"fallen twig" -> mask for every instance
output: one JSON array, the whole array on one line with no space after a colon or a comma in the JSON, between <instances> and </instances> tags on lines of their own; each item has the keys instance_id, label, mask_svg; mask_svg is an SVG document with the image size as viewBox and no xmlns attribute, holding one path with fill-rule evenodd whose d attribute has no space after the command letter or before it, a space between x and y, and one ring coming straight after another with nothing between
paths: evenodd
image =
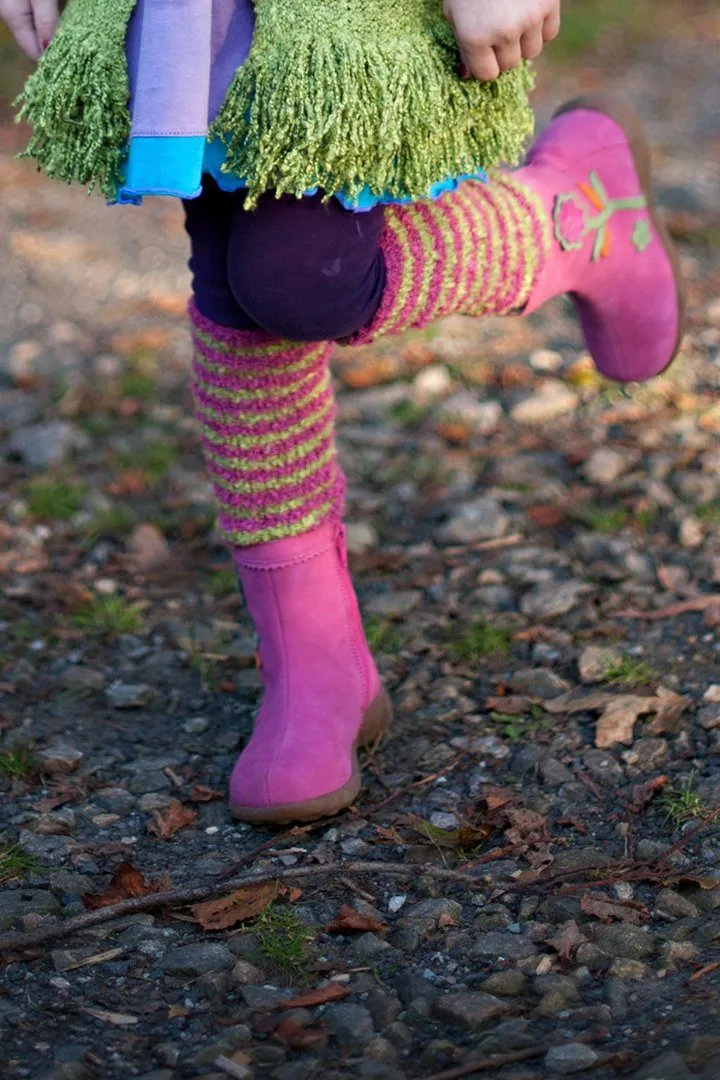
<instances>
[{"instance_id":1,"label":"fallen twig","mask_svg":"<svg viewBox=\"0 0 720 1080\"><path fill-rule=\"evenodd\" d=\"M695 597L663 608L653 610L627 609L619 612L609 613L609 617L614 618L657 620L674 617L685 613L700 612L720 603L720 594L712 594Z\"/></svg>"},{"instance_id":2,"label":"fallen twig","mask_svg":"<svg viewBox=\"0 0 720 1080\"><path fill-rule=\"evenodd\" d=\"M718 960L706 965L691 975L687 981L689 985L696 982L707 975L719 969L720 969L720 960Z\"/></svg>"},{"instance_id":3,"label":"fallen twig","mask_svg":"<svg viewBox=\"0 0 720 1080\"><path fill-rule=\"evenodd\" d=\"M457 1067L426 1077L425 1080L456 1080L480 1072L501 1068L506 1065L523 1062L545 1056L554 1044L545 1044L529 1048L525 1050L517 1051L491 1057L484 1060Z\"/></svg>"},{"instance_id":4,"label":"fallen twig","mask_svg":"<svg viewBox=\"0 0 720 1080\"><path fill-rule=\"evenodd\" d=\"M357 861L286 869L274 869L259 873L241 875L234 879L175 889L133 898L24 933L11 933L0 937L0 952L20 950L46 942L56 940L122 916L172 906L196 903L220 894L233 892L238 889L275 881L282 883L338 874L364 874L397 877L412 877L418 869L405 864L374 861L361 862ZM436 867L425 866L422 874L440 880L451 881L471 889L478 889L482 886L478 879L465 872Z\"/></svg>"}]
</instances>

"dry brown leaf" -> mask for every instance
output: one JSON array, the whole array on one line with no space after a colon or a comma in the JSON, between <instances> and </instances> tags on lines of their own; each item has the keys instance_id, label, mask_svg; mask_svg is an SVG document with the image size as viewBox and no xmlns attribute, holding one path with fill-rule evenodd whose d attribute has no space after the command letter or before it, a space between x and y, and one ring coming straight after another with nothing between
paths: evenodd
<instances>
[{"instance_id":1,"label":"dry brown leaf","mask_svg":"<svg viewBox=\"0 0 720 1080\"><path fill-rule=\"evenodd\" d=\"M523 715L529 712L532 706L537 703L537 700L523 695L506 695L502 696L492 696L487 699L485 703L485 709L490 712L497 712L507 716Z\"/></svg>"},{"instance_id":2,"label":"dry brown leaf","mask_svg":"<svg viewBox=\"0 0 720 1080\"><path fill-rule=\"evenodd\" d=\"M506 831L506 838L511 844L524 845L548 842L550 838L548 832L546 816L534 811L521 807L509 807L504 811L510 827Z\"/></svg>"},{"instance_id":3,"label":"dry brown leaf","mask_svg":"<svg viewBox=\"0 0 720 1080\"><path fill-rule=\"evenodd\" d=\"M651 732L656 735L667 734L677 734L680 719L693 702L692 698L682 696L663 686L658 686L656 693L656 714L650 725Z\"/></svg>"},{"instance_id":4,"label":"dry brown leaf","mask_svg":"<svg viewBox=\"0 0 720 1080\"><path fill-rule=\"evenodd\" d=\"M86 909L93 910L113 905L124 900L165 891L171 886L167 876L147 883L141 871L128 863L122 863L116 867L108 886L101 894L84 894L81 899Z\"/></svg>"},{"instance_id":5,"label":"dry brown leaf","mask_svg":"<svg viewBox=\"0 0 720 1080\"><path fill-rule=\"evenodd\" d=\"M304 1027L295 1020L289 1017L283 1019L272 1035L278 1038L290 1049L298 1051L309 1050L322 1044L326 1041L326 1035L321 1027Z\"/></svg>"},{"instance_id":6,"label":"dry brown leaf","mask_svg":"<svg viewBox=\"0 0 720 1080\"><path fill-rule=\"evenodd\" d=\"M325 927L326 933L351 933L355 932L364 933L378 933L388 929L387 924L380 920L371 916L365 915L348 905L343 905L338 916Z\"/></svg>"},{"instance_id":7,"label":"dry brown leaf","mask_svg":"<svg viewBox=\"0 0 720 1080\"><path fill-rule=\"evenodd\" d=\"M138 1017L126 1014L119 1013L102 1009L81 1006L80 1011L108 1023L118 1026L132 1026L139 1022Z\"/></svg>"},{"instance_id":8,"label":"dry brown leaf","mask_svg":"<svg viewBox=\"0 0 720 1080\"><path fill-rule=\"evenodd\" d=\"M189 799L193 802L203 803L221 800L225 797L222 793L203 785L197 785L194 786L189 795Z\"/></svg>"},{"instance_id":9,"label":"dry brown leaf","mask_svg":"<svg viewBox=\"0 0 720 1080\"><path fill-rule=\"evenodd\" d=\"M595 742L596 747L603 749L612 747L616 743L631 745L633 741L635 724L640 716L652 711L654 699L650 698L642 698L632 695L620 695L606 705L597 723Z\"/></svg>"},{"instance_id":10,"label":"dry brown leaf","mask_svg":"<svg viewBox=\"0 0 720 1080\"><path fill-rule=\"evenodd\" d=\"M651 621L674 617L685 613L702 612L718 603L720 599L720 594L711 594L692 598L660 609L647 610L629 609L612 613L611 618L643 619Z\"/></svg>"},{"instance_id":11,"label":"dry brown leaf","mask_svg":"<svg viewBox=\"0 0 720 1080\"><path fill-rule=\"evenodd\" d=\"M301 894L300 890L288 887L278 882L268 882L239 889L229 895L195 905L191 908L193 916L201 927L206 930L223 930L260 915L272 902L281 899L289 903L297 900Z\"/></svg>"},{"instance_id":12,"label":"dry brown leaf","mask_svg":"<svg viewBox=\"0 0 720 1080\"><path fill-rule=\"evenodd\" d=\"M147 831L164 840L170 839L185 827L195 824L197 820L197 812L190 808L184 807L180 800L173 800L164 812L157 810L153 811L152 816L146 824Z\"/></svg>"},{"instance_id":13,"label":"dry brown leaf","mask_svg":"<svg viewBox=\"0 0 720 1080\"><path fill-rule=\"evenodd\" d=\"M173 1004L168 1007L168 1019L185 1018L191 1014L191 1009L186 1006L178 1004Z\"/></svg>"},{"instance_id":14,"label":"dry brown leaf","mask_svg":"<svg viewBox=\"0 0 720 1080\"><path fill-rule=\"evenodd\" d=\"M547 945L557 953L560 960L567 963L571 962L578 947L586 941L575 920L566 923L555 937L551 939L547 939Z\"/></svg>"},{"instance_id":15,"label":"dry brown leaf","mask_svg":"<svg viewBox=\"0 0 720 1080\"><path fill-rule=\"evenodd\" d=\"M642 784L633 785L632 793L633 809L639 812L646 808L651 802L657 792L667 785L669 778L663 775L654 778Z\"/></svg>"},{"instance_id":16,"label":"dry brown leaf","mask_svg":"<svg viewBox=\"0 0 720 1080\"><path fill-rule=\"evenodd\" d=\"M351 989L337 982L330 982L325 986L287 1000L281 1001L278 1006L281 1009L310 1008L335 1001L340 1001L351 994Z\"/></svg>"},{"instance_id":17,"label":"dry brown leaf","mask_svg":"<svg viewBox=\"0 0 720 1080\"><path fill-rule=\"evenodd\" d=\"M513 790L497 787L493 787L486 790L482 797L486 804L489 811L492 812L511 803L516 800L517 795Z\"/></svg>"},{"instance_id":18,"label":"dry brown leaf","mask_svg":"<svg viewBox=\"0 0 720 1080\"><path fill-rule=\"evenodd\" d=\"M108 962L120 956L125 951L123 947L117 947L85 958L68 965L62 967L63 972L76 970L83 967L92 966L102 963Z\"/></svg>"},{"instance_id":19,"label":"dry brown leaf","mask_svg":"<svg viewBox=\"0 0 720 1080\"><path fill-rule=\"evenodd\" d=\"M618 902L610 900L603 896L584 895L581 899L581 909L584 914L598 919L605 924L609 924L615 921L620 921L634 925L642 925L648 922L650 918L650 913L643 905L630 902Z\"/></svg>"}]
</instances>

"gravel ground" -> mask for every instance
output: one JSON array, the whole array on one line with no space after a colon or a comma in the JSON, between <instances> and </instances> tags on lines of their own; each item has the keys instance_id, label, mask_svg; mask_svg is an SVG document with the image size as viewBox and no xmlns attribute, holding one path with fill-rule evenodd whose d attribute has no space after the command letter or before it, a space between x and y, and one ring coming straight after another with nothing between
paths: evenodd
<instances>
[{"instance_id":1,"label":"gravel ground","mask_svg":"<svg viewBox=\"0 0 720 1080\"><path fill-rule=\"evenodd\" d=\"M608 84L640 105L658 145L659 188L690 279L691 321L681 358L668 376L623 392L594 375L566 306L559 302L528 321L450 319L428 333L338 355L337 371L352 560L368 630L397 709L393 731L365 762L365 789L351 812L307 828L271 834L231 822L223 799L227 774L249 731L260 685L252 633L218 538L186 389L184 236L177 207L167 204L113 213L12 160L15 133L2 131L0 229L5 255L0 276L0 781L4 809L0 829L0 1025L5 1076L60 1080L267 1077L271 1080L446 1078L483 1072L500 1080L530 1080L586 1073L600 1080L715 1080L720 1074L720 677L717 670L720 618L720 310L717 13L680 23L619 61L611 47L594 62L544 78L540 115L575 91ZM100 921L112 901L127 901L125 913ZM65 921L99 909L73 930Z\"/></svg>"}]
</instances>

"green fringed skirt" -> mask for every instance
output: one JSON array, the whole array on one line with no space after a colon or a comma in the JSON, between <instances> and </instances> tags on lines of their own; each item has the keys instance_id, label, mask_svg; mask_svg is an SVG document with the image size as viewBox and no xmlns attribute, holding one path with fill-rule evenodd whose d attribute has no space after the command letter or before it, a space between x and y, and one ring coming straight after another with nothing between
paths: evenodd
<instances>
[{"instance_id":1,"label":"green fringed skirt","mask_svg":"<svg viewBox=\"0 0 720 1080\"><path fill-rule=\"evenodd\" d=\"M529 100L533 74L527 64L489 84L458 78L459 56L452 30L443 15L442 0L256 0L256 25L249 56L237 72L208 131L208 146L222 147L221 169L230 186L245 186L250 207L264 191L301 195L318 188L351 204L409 200L431 196L466 175L477 175L494 165L516 163L534 126ZM131 133L126 35L136 0L70 0L57 35L20 97L20 114L34 130L27 152L50 175L99 188L111 200L122 186Z\"/></svg>"}]
</instances>

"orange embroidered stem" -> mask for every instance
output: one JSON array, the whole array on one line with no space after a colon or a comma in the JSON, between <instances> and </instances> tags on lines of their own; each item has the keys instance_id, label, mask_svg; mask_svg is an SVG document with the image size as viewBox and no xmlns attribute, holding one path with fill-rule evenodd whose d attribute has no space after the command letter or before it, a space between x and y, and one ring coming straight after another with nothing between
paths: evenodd
<instances>
[{"instance_id":1,"label":"orange embroidered stem","mask_svg":"<svg viewBox=\"0 0 720 1080\"><path fill-rule=\"evenodd\" d=\"M601 212L605 209L605 205L598 194L593 187L583 182L578 182L578 186L588 200L595 209Z\"/></svg>"}]
</instances>

